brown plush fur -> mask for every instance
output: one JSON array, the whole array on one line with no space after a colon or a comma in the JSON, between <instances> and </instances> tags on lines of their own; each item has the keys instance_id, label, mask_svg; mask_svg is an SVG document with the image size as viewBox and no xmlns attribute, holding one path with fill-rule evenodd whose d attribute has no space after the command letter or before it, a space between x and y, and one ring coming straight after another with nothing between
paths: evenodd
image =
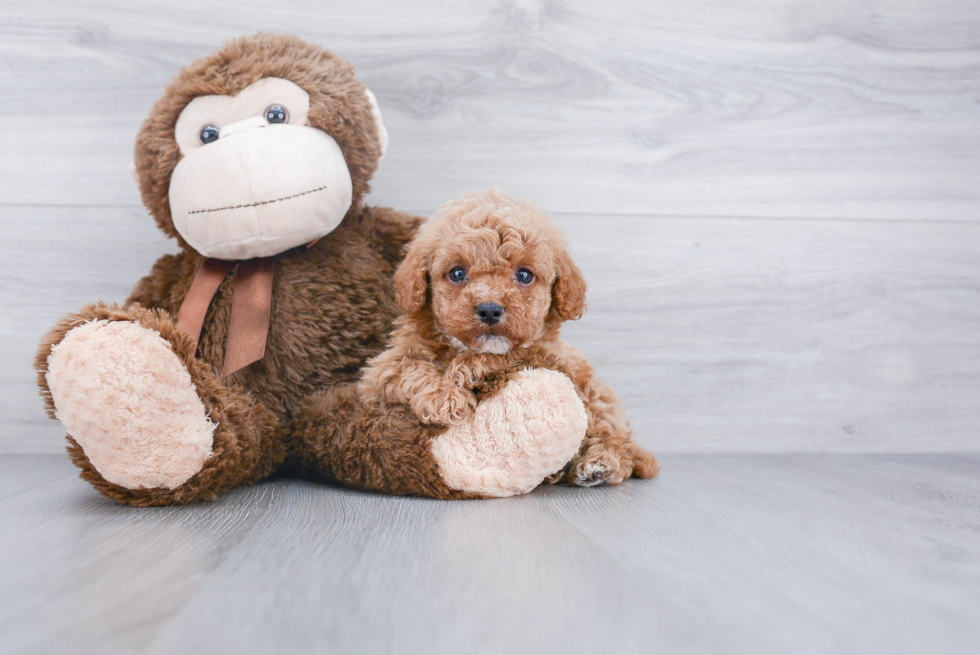
<instances>
[{"instance_id":1,"label":"brown plush fur","mask_svg":"<svg viewBox=\"0 0 980 655\"><path fill-rule=\"evenodd\" d=\"M444 432L445 427L422 424L412 411L405 406L389 407L374 403L365 403L353 383L313 395L299 413L292 432L292 450L297 456L291 471L305 477L340 482L353 487L401 495L418 495L441 499L474 498L478 496L451 489L444 482L430 447L432 439Z\"/></svg>"},{"instance_id":2,"label":"brown plush fur","mask_svg":"<svg viewBox=\"0 0 980 655\"><path fill-rule=\"evenodd\" d=\"M586 438L568 470L553 478L584 486L618 484L630 476L653 477L659 469L656 459L633 442L623 407L611 389L594 378L593 369L582 355L558 337L562 321L580 318L585 308L585 281L572 260L558 228L544 212L493 190L446 204L430 222L424 225L395 274L397 301L406 314L397 320L391 347L368 364L358 390L366 406L392 407L397 412L409 406L423 423L448 426L468 420L479 401L499 389L509 375L528 367L556 370L569 375L584 402L588 418ZM477 305L492 301L504 309L499 323L488 325L476 315ZM453 270L465 270L466 278L460 281L449 279ZM533 277L528 284L516 277L517 271L531 272ZM509 346L506 352L500 352L503 339Z\"/></svg>"},{"instance_id":3,"label":"brown plush fur","mask_svg":"<svg viewBox=\"0 0 980 655\"><path fill-rule=\"evenodd\" d=\"M106 482L69 435L69 453L86 479L105 495L130 505L163 505L211 499L233 486L256 482L278 470L301 471L383 491L457 497L441 481L430 454L415 443L380 440L375 433L353 434L337 422L339 415L318 394L356 380L365 361L382 350L397 310L391 279L404 247L423 220L390 209L365 207L361 203L380 155L377 130L363 88L349 64L322 49L290 36L260 34L231 41L219 51L181 70L149 115L138 136L135 157L144 202L163 231L178 240L182 252L162 257L138 284L124 307L90 305L60 321L44 338L36 358L39 386L52 416L53 406L45 375L52 347L72 328L94 319L133 321L160 333L184 362L212 420L217 424L213 452L204 469L177 489L128 489ZM208 311L196 356L193 342L174 325L177 312L203 259L178 236L172 224L168 200L169 179L181 155L174 140L174 126L179 113L194 97L207 94L232 94L267 75L289 79L310 93L309 124L327 131L340 145L351 173L355 200L339 228L311 247L295 248L276 257L271 324L264 358L222 381L219 371L228 334L234 273L222 284ZM387 480L387 472L421 460L410 480ZM323 445L337 433L338 443ZM420 439L432 429L420 427Z\"/></svg>"}]
</instances>

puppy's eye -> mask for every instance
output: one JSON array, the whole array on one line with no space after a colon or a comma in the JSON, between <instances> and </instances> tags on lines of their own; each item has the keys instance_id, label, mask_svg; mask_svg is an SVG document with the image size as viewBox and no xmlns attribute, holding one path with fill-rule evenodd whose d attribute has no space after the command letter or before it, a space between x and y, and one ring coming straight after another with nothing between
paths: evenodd
<instances>
[{"instance_id":1,"label":"puppy's eye","mask_svg":"<svg viewBox=\"0 0 980 655\"><path fill-rule=\"evenodd\" d=\"M213 125L206 125L201 129L200 138L202 144L207 144L217 140L220 133L219 128Z\"/></svg>"},{"instance_id":2,"label":"puppy's eye","mask_svg":"<svg viewBox=\"0 0 980 655\"><path fill-rule=\"evenodd\" d=\"M449 280L456 283L460 283L466 280L467 276L467 272L465 268L461 266L457 266L450 271L447 276Z\"/></svg>"},{"instance_id":3,"label":"puppy's eye","mask_svg":"<svg viewBox=\"0 0 980 655\"><path fill-rule=\"evenodd\" d=\"M274 104L266 109L265 113L265 117L270 124L280 124L288 122L288 111L282 105Z\"/></svg>"},{"instance_id":4,"label":"puppy's eye","mask_svg":"<svg viewBox=\"0 0 980 655\"><path fill-rule=\"evenodd\" d=\"M534 281L534 276L533 272L526 268L521 267L515 274L515 278L517 282L523 285L527 285Z\"/></svg>"}]
</instances>

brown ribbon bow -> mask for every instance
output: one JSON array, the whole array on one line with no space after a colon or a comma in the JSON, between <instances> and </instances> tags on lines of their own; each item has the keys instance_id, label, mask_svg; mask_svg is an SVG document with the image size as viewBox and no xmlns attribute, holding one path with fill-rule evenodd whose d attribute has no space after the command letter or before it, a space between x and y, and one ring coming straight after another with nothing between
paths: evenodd
<instances>
[{"instance_id":1,"label":"brown ribbon bow","mask_svg":"<svg viewBox=\"0 0 980 655\"><path fill-rule=\"evenodd\" d=\"M193 338L195 343L199 341L206 313L216 292L226 277L237 267L232 302L231 319L221 377L226 377L246 366L263 358L270 324L274 266L274 259L270 257L245 260L239 262L207 259L198 271L179 310L177 324Z\"/></svg>"}]
</instances>

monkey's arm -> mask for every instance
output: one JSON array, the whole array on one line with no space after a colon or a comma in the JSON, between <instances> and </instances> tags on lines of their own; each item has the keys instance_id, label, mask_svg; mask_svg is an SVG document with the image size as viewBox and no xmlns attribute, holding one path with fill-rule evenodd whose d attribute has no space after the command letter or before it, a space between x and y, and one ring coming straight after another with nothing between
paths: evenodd
<instances>
[{"instance_id":1,"label":"monkey's arm","mask_svg":"<svg viewBox=\"0 0 980 655\"><path fill-rule=\"evenodd\" d=\"M540 369L520 372L499 395L482 403L470 420L448 428L423 424L407 405L386 405L363 398L354 385L343 385L312 395L298 413L293 424L292 446L298 473L388 493L420 495L437 498L500 497L527 493L576 454L585 430L586 416L572 385L566 376Z\"/></svg>"},{"instance_id":2,"label":"monkey's arm","mask_svg":"<svg viewBox=\"0 0 980 655\"><path fill-rule=\"evenodd\" d=\"M177 312L175 293L175 289L187 276L186 269L189 263L186 251L173 255L163 255L153 266L149 274L140 280L125 303L126 308L136 303L145 308L151 309L158 308L173 313Z\"/></svg>"}]
</instances>

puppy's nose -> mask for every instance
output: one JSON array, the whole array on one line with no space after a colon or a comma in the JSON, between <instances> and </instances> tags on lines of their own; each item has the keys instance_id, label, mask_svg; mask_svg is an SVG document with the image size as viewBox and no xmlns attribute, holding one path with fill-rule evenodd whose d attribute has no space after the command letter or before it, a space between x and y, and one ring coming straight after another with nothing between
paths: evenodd
<instances>
[{"instance_id":1,"label":"puppy's nose","mask_svg":"<svg viewBox=\"0 0 980 655\"><path fill-rule=\"evenodd\" d=\"M491 326L499 322L504 312L504 308L498 304L491 302L483 302L476 306L475 311L481 322Z\"/></svg>"}]
</instances>

